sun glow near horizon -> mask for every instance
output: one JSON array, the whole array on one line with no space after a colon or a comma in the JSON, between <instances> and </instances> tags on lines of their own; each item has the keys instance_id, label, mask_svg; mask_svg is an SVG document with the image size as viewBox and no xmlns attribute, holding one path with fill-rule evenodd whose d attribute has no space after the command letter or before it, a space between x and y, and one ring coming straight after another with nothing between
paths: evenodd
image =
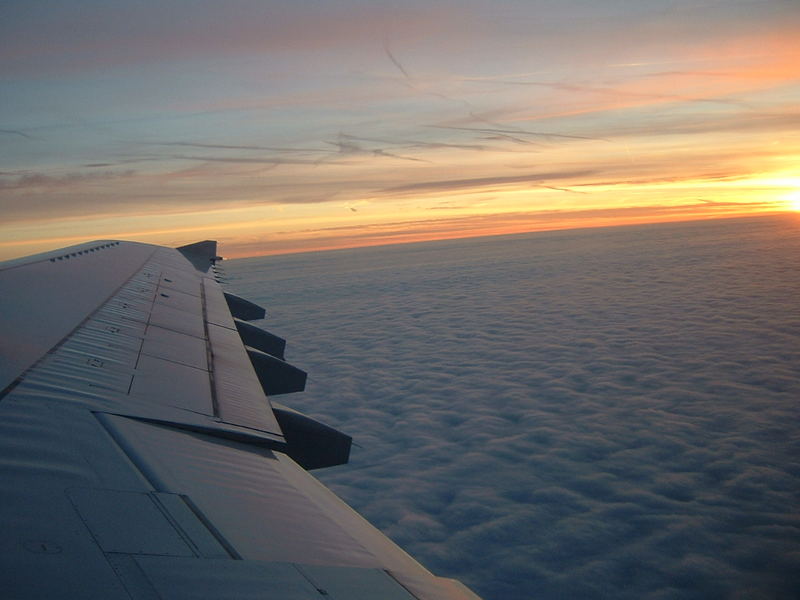
<instances>
[{"instance_id":1,"label":"sun glow near horizon","mask_svg":"<svg viewBox=\"0 0 800 600\"><path fill-rule=\"evenodd\" d=\"M786 202L789 209L800 213L800 188L786 194L784 198Z\"/></svg>"},{"instance_id":2,"label":"sun glow near horizon","mask_svg":"<svg viewBox=\"0 0 800 600\"><path fill-rule=\"evenodd\" d=\"M565 229L763 215L783 211L800 211L800 178L777 174L750 178L703 179L654 182L576 183L574 189L545 184L489 186L408 195L397 201L366 199L345 203L333 201L322 205L249 205L196 212L167 213L152 217L137 215L109 217L90 225L89 230L105 231L106 235L81 234L82 221L69 219L49 227L49 236L41 236L41 223L19 224L17 230L0 242L0 256L2 260L97 238L126 239L176 246L205 238L218 239L227 257L234 258L312 251ZM156 218L161 226L153 226Z\"/></svg>"}]
</instances>

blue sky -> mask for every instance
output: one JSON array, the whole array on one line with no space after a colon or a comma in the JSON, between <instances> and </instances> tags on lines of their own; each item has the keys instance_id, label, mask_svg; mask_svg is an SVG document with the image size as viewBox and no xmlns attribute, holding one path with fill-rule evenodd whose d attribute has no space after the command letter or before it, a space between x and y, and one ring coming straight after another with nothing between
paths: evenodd
<instances>
[{"instance_id":1,"label":"blue sky","mask_svg":"<svg viewBox=\"0 0 800 600\"><path fill-rule=\"evenodd\" d=\"M799 59L796 35L800 12L793 1L507 2L233 2L6 2L1 10L3 100L0 106L0 249L4 257L95 237L124 237L173 245L214 236L235 256L610 223L717 216L788 209L800 203L796 173Z\"/></svg>"}]
</instances>

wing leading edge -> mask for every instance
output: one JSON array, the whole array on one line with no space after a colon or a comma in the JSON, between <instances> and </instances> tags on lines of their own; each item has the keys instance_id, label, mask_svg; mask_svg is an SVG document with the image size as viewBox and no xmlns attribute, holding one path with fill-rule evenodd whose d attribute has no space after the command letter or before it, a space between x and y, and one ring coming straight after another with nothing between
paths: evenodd
<instances>
[{"instance_id":1,"label":"wing leading edge","mask_svg":"<svg viewBox=\"0 0 800 600\"><path fill-rule=\"evenodd\" d=\"M284 340L237 319L259 318L258 308L225 295L215 279L216 242L206 241L177 249L127 242L103 240L0 265L2 339L0 345L0 510L3 520L0 580L4 594L14 598L203 598L462 600L478 598L459 582L433 576L305 471L348 461L350 437L284 406L271 404L264 392L287 393L304 388L306 373L284 361Z\"/></svg>"}]
</instances>

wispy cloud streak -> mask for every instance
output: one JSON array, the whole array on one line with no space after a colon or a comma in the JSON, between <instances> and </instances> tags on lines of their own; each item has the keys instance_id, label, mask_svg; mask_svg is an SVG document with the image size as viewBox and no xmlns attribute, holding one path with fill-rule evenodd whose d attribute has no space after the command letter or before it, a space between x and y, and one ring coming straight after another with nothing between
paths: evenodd
<instances>
[{"instance_id":1,"label":"wispy cloud streak","mask_svg":"<svg viewBox=\"0 0 800 600\"><path fill-rule=\"evenodd\" d=\"M51 0L42 4L10 3L0 24L4 48L0 68L7 81L0 113L0 204L4 210L0 236L17 236L21 220L52 228L57 220L70 220L89 237L104 236L108 221L92 216L116 214L129 219L134 206L159 231L180 227L193 202L197 220L208 224L205 236L215 236L209 208L234 214L250 208L263 234L350 222L364 228L397 221L397 215L422 220L449 208L506 226L504 214L560 208L568 212L604 208L684 204L697 197L723 203L733 200L733 185L710 187L717 175L736 182L740 201L762 207L768 198L785 206L800 151L796 102L800 71L796 40L800 13L785 2L742 4L721 13L718 5L677 0L668 12L651 0L632 6L610 3L509 3L500 10L490 2L436 5L416 0L393 7L352 1L322 6L236 0L221 6L165 0L158 4L90 0L80 12ZM778 185L745 182L784 181Z\"/></svg>"},{"instance_id":2,"label":"wispy cloud streak","mask_svg":"<svg viewBox=\"0 0 800 600\"><path fill-rule=\"evenodd\" d=\"M436 190L452 190L466 188L470 189L513 184L538 184L544 181L569 179L591 175L594 171L584 170L582 171L546 172L519 175L498 177L472 178L434 181L423 181L386 188L382 192L392 193L417 192Z\"/></svg>"}]
</instances>

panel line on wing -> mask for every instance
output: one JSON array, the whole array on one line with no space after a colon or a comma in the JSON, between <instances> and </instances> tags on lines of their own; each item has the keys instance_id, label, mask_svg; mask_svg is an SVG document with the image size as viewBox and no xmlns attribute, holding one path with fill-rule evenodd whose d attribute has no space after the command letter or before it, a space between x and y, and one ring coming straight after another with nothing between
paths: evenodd
<instances>
[{"instance_id":1,"label":"panel line on wing","mask_svg":"<svg viewBox=\"0 0 800 600\"><path fill-rule=\"evenodd\" d=\"M220 418L219 401L216 388L214 373L215 371L214 364L214 357L210 342L208 318L208 312L206 298L206 290L205 281L203 281L200 287L200 294L202 309L203 325L206 343L206 356L208 367L208 374L210 389L212 413L214 417Z\"/></svg>"},{"instance_id":2,"label":"panel line on wing","mask_svg":"<svg viewBox=\"0 0 800 600\"><path fill-rule=\"evenodd\" d=\"M105 552L104 556L114 571L131 598L138 600L162 600L161 596L159 595L139 564L132 554Z\"/></svg>"},{"instance_id":3,"label":"panel line on wing","mask_svg":"<svg viewBox=\"0 0 800 600\"><path fill-rule=\"evenodd\" d=\"M157 249L154 248L142 261L137 269L126 279L109 294L105 298L98 302L94 309L92 310L43 354L36 360L21 372L4 389L0 390L0 403L7 396L9 392L25 379L26 375L59 349L63 345L81 328L97 314L112 299L142 270L141 265L146 265L148 261L155 253Z\"/></svg>"},{"instance_id":4,"label":"panel line on wing","mask_svg":"<svg viewBox=\"0 0 800 600\"><path fill-rule=\"evenodd\" d=\"M147 462L138 454L136 450L119 430L109 414L95 411L94 416L114 441L140 473L147 481L153 489L157 491L170 492L172 491L166 482L161 479L152 469L148 467Z\"/></svg>"},{"instance_id":5,"label":"panel line on wing","mask_svg":"<svg viewBox=\"0 0 800 600\"><path fill-rule=\"evenodd\" d=\"M233 560L243 560L243 558L206 516L202 511L191 499L188 495L180 494L180 496L186 505L211 534Z\"/></svg>"},{"instance_id":6,"label":"panel line on wing","mask_svg":"<svg viewBox=\"0 0 800 600\"><path fill-rule=\"evenodd\" d=\"M69 488L65 492L84 523L103 552L118 552L130 554L160 555L192 557L198 555L159 504L150 492L96 488Z\"/></svg>"}]
</instances>

